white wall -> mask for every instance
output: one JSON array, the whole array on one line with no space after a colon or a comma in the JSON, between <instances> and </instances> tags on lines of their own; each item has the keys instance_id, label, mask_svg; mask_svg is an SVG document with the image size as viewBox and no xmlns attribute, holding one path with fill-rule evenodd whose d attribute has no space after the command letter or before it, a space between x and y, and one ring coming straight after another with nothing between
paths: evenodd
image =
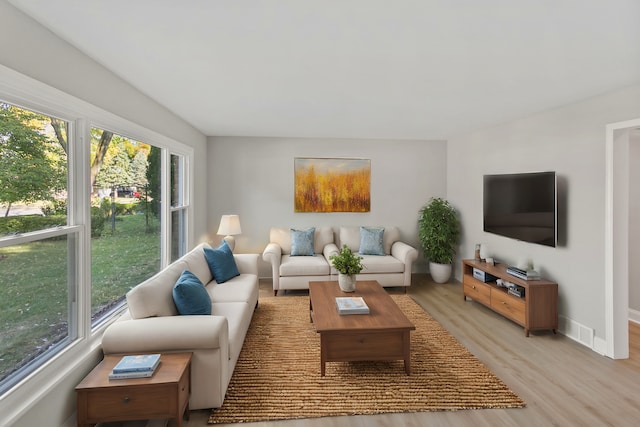
<instances>
[{"instance_id":1,"label":"white wall","mask_svg":"<svg viewBox=\"0 0 640 427\"><path fill-rule=\"evenodd\" d=\"M0 27L4 36L0 42L0 64L110 112L194 148L196 162L195 169L202 171L206 170L206 138L198 131L66 43L14 8L4 0L0 0ZM29 395L24 387L18 388L17 392L0 400L0 425L31 426L61 426L74 420L76 398L74 388L101 357L100 348L92 348L74 357L74 372L66 376L59 373L42 378L38 395ZM196 235L203 233L206 228L206 203L194 204L194 227ZM195 200L206 200L206 186L195 186ZM89 346L84 342L77 346L85 349Z\"/></svg>"},{"instance_id":2,"label":"white wall","mask_svg":"<svg viewBox=\"0 0 640 427\"><path fill-rule=\"evenodd\" d=\"M636 321L640 321L640 263L632 261L640 259L640 185L636 184L640 182L640 131L629 131L629 160L630 164L629 169L630 176L629 213L629 260L631 260L629 264L629 308L635 312L633 317Z\"/></svg>"},{"instance_id":3,"label":"white wall","mask_svg":"<svg viewBox=\"0 0 640 427\"><path fill-rule=\"evenodd\" d=\"M5 0L0 0L0 26L4 35L0 45L0 64L5 66L94 105L194 148L195 152L196 170L204 170L206 166L206 137L183 120L149 98L93 60L59 38L11 5ZM197 236L206 230L206 204L200 204L195 207L195 230ZM196 186L196 200L206 199L206 187Z\"/></svg>"},{"instance_id":4,"label":"white wall","mask_svg":"<svg viewBox=\"0 0 640 427\"><path fill-rule=\"evenodd\" d=\"M448 143L447 196L461 212L463 224L463 238L459 253L462 258L472 257L475 242L486 244L491 255L503 262L514 265L521 258L530 258L543 276L559 283L559 314L569 329L572 323L593 329L596 338L605 339L604 276L605 128L606 124L640 117L640 85L629 88L469 134L451 138ZM552 248L520 242L482 232L482 178L484 174L526 172L531 171L557 171L560 182L567 187L566 212L566 244L560 247ZM456 275L460 278L460 269L457 265Z\"/></svg>"},{"instance_id":5,"label":"white wall","mask_svg":"<svg viewBox=\"0 0 640 427\"><path fill-rule=\"evenodd\" d=\"M328 225L395 225L400 228L402 239L418 249L417 228L418 211L430 197L446 196L446 143L442 141L341 140L337 139L210 137L208 154L209 174L208 179L210 228L217 232L220 214L237 213L240 217L243 234L236 237L236 252L261 253L268 242L270 226L283 226L298 227ZM335 157L366 158L371 160L371 211L367 213L295 213L293 203L294 157ZM261 262L261 277L271 277L267 264ZM426 271L422 259L416 265L416 270Z\"/></svg>"}]
</instances>

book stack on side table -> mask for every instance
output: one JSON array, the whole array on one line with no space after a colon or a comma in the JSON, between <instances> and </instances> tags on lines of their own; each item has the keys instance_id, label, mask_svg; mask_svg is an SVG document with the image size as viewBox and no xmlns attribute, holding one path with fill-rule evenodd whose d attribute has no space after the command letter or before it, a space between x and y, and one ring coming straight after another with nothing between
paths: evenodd
<instances>
[{"instance_id":1,"label":"book stack on side table","mask_svg":"<svg viewBox=\"0 0 640 427\"><path fill-rule=\"evenodd\" d=\"M362 297L336 297L336 304L339 315L360 314L369 314L370 312L369 308Z\"/></svg>"},{"instance_id":2,"label":"book stack on side table","mask_svg":"<svg viewBox=\"0 0 640 427\"><path fill-rule=\"evenodd\" d=\"M159 364L160 360L160 354L145 354L141 355L128 355L123 357L112 370L109 375L109 380L119 379L140 378L151 377Z\"/></svg>"}]
</instances>

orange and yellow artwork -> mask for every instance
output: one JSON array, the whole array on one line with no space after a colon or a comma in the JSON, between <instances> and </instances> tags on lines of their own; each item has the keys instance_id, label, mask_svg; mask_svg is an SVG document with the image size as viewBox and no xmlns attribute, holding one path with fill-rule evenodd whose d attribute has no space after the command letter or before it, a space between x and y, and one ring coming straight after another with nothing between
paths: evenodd
<instances>
[{"instance_id":1,"label":"orange and yellow artwork","mask_svg":"<svg viewBox=\"0 0 640 427\"><path fill-rule=\"evenodd\" d=\"M294 158L294 212L370 212L370 159L331 158Z\"/></svg>"}]
</instances>

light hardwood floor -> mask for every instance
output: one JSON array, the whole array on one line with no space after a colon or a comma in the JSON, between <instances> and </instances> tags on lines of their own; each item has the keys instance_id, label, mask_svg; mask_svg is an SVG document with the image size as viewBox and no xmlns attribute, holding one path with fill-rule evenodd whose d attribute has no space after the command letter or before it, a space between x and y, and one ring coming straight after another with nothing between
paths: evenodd
<instances>
[{"instance_id":1,"label":"light hardwood floor","mask_svg":"<svg viewBox=\"0 0 640 427\"><path fill-rule=\"evenodd\" d=\"M431 316L435 318L507 385L527 402L527 407L520 409L499 409L465 410L449 412L431 412L323 418L245 424L254 427L271 427L275 426L294 427L343 427L450 426L461 427L492 426L635 426L640 424L640 326L632 324L630 330L632 346L630 360L613 360L600 355L560 334L555 335L550 332L535 332L527 339L522 328L473 301L463 301L460 283L434 284L427 275L415 275L409 293ZM207 425L209 411L192 411L187 427L202 427ZM261 283L261 297L272 296L270 282L265 281ZM284 299L291 294L278 295ZM394 289L389 292L400 292Z\"/></svg>"}]
</instances>

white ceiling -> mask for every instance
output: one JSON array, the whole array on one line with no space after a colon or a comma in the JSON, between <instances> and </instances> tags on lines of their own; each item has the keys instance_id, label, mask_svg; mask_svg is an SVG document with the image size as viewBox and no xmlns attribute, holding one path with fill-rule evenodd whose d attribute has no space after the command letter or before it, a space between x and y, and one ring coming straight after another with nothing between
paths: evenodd
<instances>
[{"instance_id":1,"label":"white ceiling","mask_svg":"<svg viewBox=\"0 0 640 427\"><path fill-rule=\"evenodd\" d=\"M207 135L423 139L440 139L577 101L640 82L640 0L178 0L9 0L12 4Z\"/></svg>"}]
</instances>

